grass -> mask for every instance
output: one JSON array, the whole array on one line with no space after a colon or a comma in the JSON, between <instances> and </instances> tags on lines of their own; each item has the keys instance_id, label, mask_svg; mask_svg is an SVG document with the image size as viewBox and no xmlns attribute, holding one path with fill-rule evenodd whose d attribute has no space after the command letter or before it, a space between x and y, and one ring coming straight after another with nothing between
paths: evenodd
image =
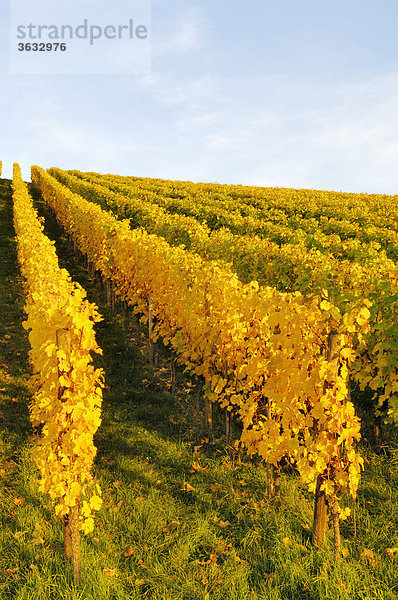
<instances>
[{"instance_id":1,"label":"grass","mask_svg":"<svg viewBox=\"0 0 398 600\"><path fill-rule=\"evenodd\" d=\"M23 288L17 265L11 218L10 184L0 179L0 454L0 498L1 508L0 553L0 598L33 599L107 600L147 599L160 600L316 600L392 600L398 597L396 572L398 552L385 552L389 548L398 548L398 448L394 431L385 449L377 454L369 441L361 446L367 462L356 505L356 526L352 517L342 525L342 544L348 553L339 570L334 564L331 538L323 551L314 550L309 542L314 500L294 472L282 472L282 506L265 500L266 469L225 450L222 437L222 413L215 408L215 435L206 437L195 414L195 385L179 370L176 393L170 393L169 357L164 349L160 353L160 369L148 367L146 338L133 323L126 332L123 317L113 314L105 304L104 292L99 283L89 276L70 249L54 218L45 213L38 198L39 211L46 216L47 235L56 239L60 262L87 290L90 299L98 304L104 319L97 327L97 339L105 354L95 360L105 369L107 388L104 395L103 422L95 438L98 452L94 470L103 491L104 505L98 514L95 532L83 539L83 578L79 591L67 584L63 565L61 525L54 516L50 500L37 492L36 473L29 454L33 439L28 418L29 376L27 335L22 326ZM372 439L365 413L366 436ZM374 553L361 558L364 548ZM186 492L187 482L193 489Z\"/></svg>"}]
</instances>

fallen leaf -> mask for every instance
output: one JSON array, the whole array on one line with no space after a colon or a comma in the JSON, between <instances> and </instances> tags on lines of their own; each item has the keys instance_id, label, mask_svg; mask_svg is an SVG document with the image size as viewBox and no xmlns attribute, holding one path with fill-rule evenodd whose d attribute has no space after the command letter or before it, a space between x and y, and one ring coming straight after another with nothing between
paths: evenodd
<instances>
[{"instance_id":1,"label":"fallen leaf","mask_svg":"<svg viewBox=\"0 0 398 600\"><path fill-rule=\"evenodd\" d=\"M182 491L186 491L188 492L195 491L195 488L187 482L184 482L184 484L183 488L181 488Z\"/></svg>"},{"instance_id":2,"label":"fallen leaf","mask_svg":"<svg viewBox=\"0 0 398 600\"><path fill-rule=\"evenodd\" d=\"M219 520L216 524L221 528L225 528L229 526L230 524L230 522L228 520L224 521L223 520Z\"/></svg>"},{"instance_id":3,"label":"fallen leaf","mask_svg":"<svg viewBox=\"0 0 398 600\"><path fill-rule=\"evenodd\" d=\"M193 462L192 465L191 465L194 470L198 472L204 470L204 468L200 466L198 462Z\"/></svg>"},{"instance_id":4,"label":"fallen leaf","mask_svg":"<svg viewBox=\"0 0 398 600\"><path fill-rule=\"evenodd\" d=\"M16 566L18 567L10 568L2 572L2 574L9 574L17 572L19 570L19 566Z\"/></svg>"},{"instance_id":5,"label":"fallen leaf","mask_svg":"<svg viewBox=\"0 0 398 600\"><path fill-rule=\"evenodd\" d=\"M141 559L138 560L138 565L145 569L149 568L148 567L144 562L142 559Z\"/></svg>"},{"instance_id":6,"label":"fallen leaf","mask_svg":"<svg viewBox=\"0 0 398 600\"><path fill-rule=\"evenodd\" d=\"M9 575L14 581L18 581L22 578L17 574L19 567L14 567L16 568L11 568L6 570L2 572L2 576L4 577L8 577Z\"/></svg>"},{"instance_id":7,"label":"fallen leaf","mask_svg":"<svg viewBox=\"0 0 398 600\"><path fill-rule=\"evenodd\" d=\"M109 577L113 577L116 573L116 568L111 569L109 568L104 567L102 571L104 576Z\"/></svg>"},{"instance_id":8,"label":"fallen leaf","mask_svg":"<svg viewBox=\"0 0 398 600\"><path fill-rule=\"evenodd\" d=\"M177 529L180 524L180 522L178 521L172 521L166 525L162 530L163 533L168 533Z\"/></svg>"},{"instance_id":9,"label":"fallen leaf","mask_svg":"<svg viewBox=\"0 0 398 600\"><path fill-rule=\"evenodd\" d=\"M21 507L25 505L26 501L27 500L23 497L15 497L14 500L14 504Z\"/></svg>"},{"instance_id":10,"label":"fallen leaf","mask_svg":"<svg viewBox=\"0 0 398 600\"><path fill-rule=\"evenodd\" d=\"M11 460L7 461L4 461L4 465L6 466L8 470L13 470L15 469L17 465L16 465L15 461Z\"/></svg>"},{"instance_id":11,"label":"fallen leaf","mask_svg":"<svg viewBox=\"0 0 398 600\"><path fill-rule=\"evenodd\" d=\"M38 537L32 539L32 541L33 545L38 546L38 545L42 545L44 544L44 540L43 538L38 536Z\"/></svg>"},{"instance_id":12,"label":"fallen leaf","mask_svg":"<svg viewBox=\"0 0 398 600\"><path fill-rule=\"evenodd\" d=\"M123 554L125 555L123 556L127 558L131 557L134 552L134 549L130 546L129 548L125 550Z\"/></svg>"},{"instance_id":13,"label":"fallen leaf","mask_svg":"<svg viewBox=\"0 0 398 600\"><path fill-rule=\"evenodd\" d=\"M292 543L290 539L291 538L285 537L282 540L283 544L288 547L291 547L292 545Z\"/></svg>"},{"instance_id":14,"label":"fallen leaf","mask_svg":"<svg viewBox=\"0 0 398 600\"><path fill-rule=\"evenodd\" d=\"M360 555L361 558L367 560L372 566L376 566L375 556L372 550L368 549L363 549L363 550Z\"/></svg>"}]
</instances>

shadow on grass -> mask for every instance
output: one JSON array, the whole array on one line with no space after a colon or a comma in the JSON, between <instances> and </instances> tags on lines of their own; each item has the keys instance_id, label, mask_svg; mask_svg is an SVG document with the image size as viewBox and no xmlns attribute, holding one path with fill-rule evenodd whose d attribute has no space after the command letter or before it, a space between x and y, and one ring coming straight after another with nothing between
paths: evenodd
<instances>
[{"instance_id":1,"label":"shadow on grass","mask_svg":"<svg viewBox=\"0 0 398 600\"><path fill-rule=\"evenodd\" d=\"M0 180L0 338L0 431L4 431L9 435L15 435L21 444L26 440L26 436L30 429L27 401L30 397L28 386L28 379L30 375L28 369L28 347L27 334L22 327L23 311L23 297L22 278L19 272L12 219L11 182L7 180Z\"/></svg>"}]
</instances>

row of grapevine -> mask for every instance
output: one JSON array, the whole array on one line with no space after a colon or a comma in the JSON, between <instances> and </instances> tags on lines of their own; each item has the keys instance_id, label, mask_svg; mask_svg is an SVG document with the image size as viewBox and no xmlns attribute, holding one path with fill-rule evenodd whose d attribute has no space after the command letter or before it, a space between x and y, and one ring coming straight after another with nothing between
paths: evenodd
<instances>
[{"instance_id":1,"label":"row of grapevine","mask_svg":"<svg viewBox=\"0 0 398 600\"><path fill-rule=\"evenodd\" d=\"M283 244L282 249L275 242L248 235L243 236L233 234L224 229L218 231L212 231L206 224L200 223L192 217L176 214L170 214L160 206L138 198L127 198L110 190L105 186L88 181L84 181L58 169L50 169L49 173L55 177L62 183L74 191L95 202L99 203L103 208L110 209L121 218L129 218L133 227L143 227L166 238L173 244L182 243L200 253L206 252L214 258L213 246L217 246L218 258L233 262L236 269L240 276L245 277L240 268L239 261L235 260L234 251L243 244L249 246L254 239L257 247L256 257L251 256L250 250L247 263L252 266L250 272L250 277L260 280L262 274L255 271L262 253L267 259L264 264L269 264L270 260L277 254L279 263L287 248L292 248L297 254L304 253L306 261L313 270L313 257L318 257L318 262L329 267L329 273L334 273L338 268L339 263L336 258L326 254L326 258L315 251L307 252L305 246L299 242L292 244ZM358 259L358 254L363 257L364 266L381 267L383 271L396 269L395 263L382 254L376 253L373 248L353 242L352 247L354 254ZM348 245L339 242L340 256L348 251ZM228 240L228 245L222 242L223 238ZM354 271L356 267L347 266ZM322 250L326 251L329 244Z\"/></svg>"},{"instance_id":2,"label":"row of grapevine","mask_svg":"<svg viewBox=\"0 0 398 600\"><path fill-rule=\"evenodd\" d=\"M304 213L301 202L296 206L287 189L282 203L282 193L277 194L278 201L268 198L266 203L259 206L247 205L244 197L228 196L219 196L216 191L209 191L201 195L192 193L190 186L184 185L177 189L169 190L151 186L146 179L142 179L128 183L115 177L81 173L73 170L69 173L84 179L107 186L114 191L133 198L143 198L164 207L171 212L193 216L206 223L214 230L225 226L235 233L256 235L269 238L278 243L301 243L310 248L317 248L325 252L334 252L339 256L353 260L366 260L367 255L373 256L381 246L393 260L398 258L398 235L395 230L395 222L398 217L398 211L392 202L387 203L388 197L371 208L358 199L344 202L344 211L339 203L330 201L333 211L329 210L323 215L324 203L319 199L311 213L307 207Z\"/></svg>"},{"instance_id":3,"label":"row of grapevine","mask_svg":"<svg viewBox=\"0 0 398 600\"><path fill-rule=\"evenodd\" d=\"M397 196L359 193L331 192L320 190L281 188L266 188L237 185L232 185L184 182L134 177L126 177L111 175L100 176L110 181L136 186L162 196L186 199L194 198L196 201L207 196L212 197L213 202L219 198L228 208L238 201L243 210L248 210L252 207L269 212L275 211L292 216L319 220L323 217L340 219L363 225L375 225L383 227L393 227L398 214L396 206ZM89 173L81 175L92 177L98 177L97 173ZM79 175L79 171L69 171L73 174Z\"/></svg>"},{"instance_id":4,"label":"row of grapevine","mask_svg":"<svg viewBox=\"0 0 398 600\"><path fill-rule=\"evenodd\" d=\"M119 297L153 323L152 336L171 346L185 368L204 380L206 396L239 415L243 428L241 440L251 453L256 452L274 466L284 457L294 464L311 490L329 498L337 516L341 511L336 498L343 489L355 496L363 461L355 450L355 442L360 438L360 424L348 395L347 385L349 366L355 358L354 337L361 342L368 329L369 310L366 302L344 315L326 299L316 296L306 300L299 293L287 294L270 287L260 287L255 281L244 285L231 270L216 261L209 262L182 248L171 247L165 240L142 230L130 230L127 223L119 221L96 205L75 194L39 167L32 167L32 179L65 229L95 268L107 279L111 280Z\"/></svg>"},{"instance_id":5,"label":"row of grapevine","mask_svg":"<svg viewBox=\"0 0 398 600\"><path fill-rule=\"evenodd\" d=\"M240 202L221 203L216 196L208 195L199 198L194 196L178 198L148 191L138 183L127 185L118 183L109 177L93 176L76 172L66 173L56 169L50 169L50 173L58 178L61 182L66 183L65 178L78 176L81 181L89 181L91 184L105 186L115 193L124 196L135 203L143 200L160 207L172 214L189 216L214 230L225 228L237 235L250 235L268 239L279 245L288 244L299 244L309 249L317 249L326 254L333 253L337 258L367 264L379 256L381 247L393 259L398 259L398 235L394 230L372 226L367 227L344 220L338 220L334 218L307 219L298 214L289 215L278 209L268 208L262 211L242 209Z\"/></svg>"},{"instance_id":6,"label":"row of grapevine","mask_svg":"<svg viewBox=\"0 0 398 600\"><path fill-rule=\"evenodd\" d=\"M141 227L164 238L171 244L183 244L205 258L222 259L231 263L242 281L256 280L260 283L274 286L281 290L298 290L305 294L320 293L326 288L330 297L342 312L349 309L362 297L367 297L371 302L370 328L366 338L366 346L352 371L352 375L363 390L367 385L375 392L374 401L382 404L388 400L390 417L398 419L397 401L398 381L398 331L394 325L398 311L398 272L396 264L382 256L376 257L365 266L347 261L339 261L335 257L314 251L309 252L300 245L284 245L280 247L270 241L248 236L237 236L226 230L211 232L207 227L191 218L180 215L170 215L157 205L116 194L104 186L79 179L53 168L50 172L74 191L112 211L121 218L129 217L132 226Z\"/></svg>"},{"instance_id":7,"label":"row of grapevine","mask_svg":"<svg viewBox=\"0 0 398 600\"><path fill-rule=\"evenodd\" d=\"M99 489L92 479L90 472L96 452L92 437L100 425L103 379L103 373L93 366L90 351L101 352L95 340L93 325L100 320L96 306L88 302L84 291L78 284L73 283L67 271L59 266L54 244L46 237L25 184L22 180L19 166L14 163L13 187L14 219L19 263L24 280L27 320L22 324L29 333L30 351L29 356L33 372L33 400L30 407L31 423L36 427L41 427L41 434L33 450L34 458L40 473L40 491L48 494L56 502L55 513L63 519L66 557L73 562L75 578L79 579L80 567L79 530L88 533L94 529L93 512L99 509L102 502Z\"/></svg>"}]
</instances>

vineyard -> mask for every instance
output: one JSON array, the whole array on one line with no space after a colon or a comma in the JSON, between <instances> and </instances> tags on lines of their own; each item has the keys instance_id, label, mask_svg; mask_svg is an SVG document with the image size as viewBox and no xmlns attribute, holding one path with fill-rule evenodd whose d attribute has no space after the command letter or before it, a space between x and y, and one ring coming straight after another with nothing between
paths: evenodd
<instances>
[{"instance_id":1,"label":"vineyard","mask_svg":"<svg viewBox=\"0 0 398 600\"><path fill-rule=\"evenodd\" d=\"M2 506L0 582L1 598L206 600L325 599L392 600L397 597L398 523L398 210L395 196L195 183L31 167L31 183L25 183L16 163L12 181L0 179L1 270L0 397L1 437L0 498Z\"/></svg>"}]
</instances>

